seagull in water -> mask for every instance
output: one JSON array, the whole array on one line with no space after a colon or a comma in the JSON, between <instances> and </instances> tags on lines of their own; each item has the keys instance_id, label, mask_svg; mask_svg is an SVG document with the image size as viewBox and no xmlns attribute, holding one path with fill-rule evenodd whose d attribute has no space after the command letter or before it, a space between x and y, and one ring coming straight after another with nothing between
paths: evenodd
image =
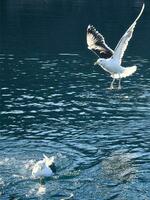
<instances>
[{"instance_id":1,"label":"seagull in water","mask_svg":"<svg viewBox=\"0 0 150 200\"><path fill-rule=\"evenodd\" d=\"M142 14L145 6L145 4L143 4L142 8L138 16L135 20L122 37L118 43L114 51L105 43L105 40L103 36L96 30L94 26L90 25L87 28L87 39L88 49L89 49L95 53L99 58L94 64L100 65L103 69L111 74L111 76L113 79L111 83L110 88L112 89L114 88L113 85L116 79L119 79L119 82L118 89L121 89L121 79L131 75L136 71L137 67L138 66L125 67L121 66L122 60L124 53L127 48L129 42L132 37L135 26L138 20Z\"/></svg>"},{"instance_id":2,"label":"seagull in water","mask_svg":"<svg viewBox=\"0 0 150 200\"><path fill-rule=\"evenodd\" d=\"M45 155L43 153L43 158L44 156L43 160L38 161L33 167L32 172L32 176L36 178L47 177L49 177L53 175L56 171L56 167L54 163L54 156L53 156L50 158L49 158Z\"/></svg>"}]
</instances>

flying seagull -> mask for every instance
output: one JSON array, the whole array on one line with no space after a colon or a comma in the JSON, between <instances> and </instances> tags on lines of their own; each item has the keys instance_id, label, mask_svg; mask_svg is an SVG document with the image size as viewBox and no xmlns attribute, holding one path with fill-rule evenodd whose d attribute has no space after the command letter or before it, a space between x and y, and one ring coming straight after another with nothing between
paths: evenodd
<instances>
[{"instance_id":1,"label":"flying seagull","mask_svg":"<svg viewBox=\"0 0 150 200\"><path fill-rule=\"evenodd\" d=\"M113 85L115 81L115 79L119 79L119 82L118 89L121 89L121 79L131 75L136 71L137 67L138 66L125 67L121 66L122 60L124 53L127 48L129 42L132 37L135 26L138 20L142 14L145 6L145 4L143 4L142 8L138 16L135 20L122 37L118 43L114 51L105 43L105 40L103 36L96 30L94 26L90 25L87 28L87 39L88 49L89 49L93 52L99 57L97 61L96 60L95 65L97 64L101 66L104 70L110 73L113 79L111 83L110 88L112 89L114 88Z\"/></svg>"}]
</instances>

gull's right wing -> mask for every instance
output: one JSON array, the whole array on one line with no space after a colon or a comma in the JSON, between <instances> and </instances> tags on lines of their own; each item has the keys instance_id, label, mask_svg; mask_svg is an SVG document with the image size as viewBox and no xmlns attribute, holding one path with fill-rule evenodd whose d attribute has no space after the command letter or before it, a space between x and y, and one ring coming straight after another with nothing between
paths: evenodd
<instances>
[{"instance_id":1,"label":"gull's right wing","mask_svg":"<svg viewBox=\"0 0 150 200\"><path fill-rule=\"evenodd\" d=\"M110 48L108 46L105 42L105 40L103 36L93 27L95 26L89 25L87 28L87 39L88 49L92 51L96 54L97 54L98 57L105 58L110 58L113 54L113 50Z\"/></svg>"}]
</instances>

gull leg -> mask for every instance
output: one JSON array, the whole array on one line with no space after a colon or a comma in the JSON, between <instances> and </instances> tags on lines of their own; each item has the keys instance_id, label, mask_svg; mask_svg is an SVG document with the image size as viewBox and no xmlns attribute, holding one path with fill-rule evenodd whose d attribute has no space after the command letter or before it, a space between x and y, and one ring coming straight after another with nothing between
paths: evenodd
<instances>
[{"instance_id":1,"label":"gull leg","mask_svg":"<svg viewBox=\"0 0 150 200\"><path fill-rule=\"evenodd\" d=\"M118 89L121 89L121 78L119 78L119 82Z\"/></svg>"},{"instance_id":2,"label":"gull leg","mask_svg":"<svg viewBox=\"0 0 150 200\"><path fill-rule=\"evenodd\" d=\"M114 77L111 83L110 88L111 89L115 88L113 86L113 85L115 81L115 79Z\"/></svg>"},{"instance_id":3,"label":"gull leg","mask_svg":"<svg viewBox=\"0 0 150 200\"><path fill-rule=\"evenodd\" d=\"M40 179L40 185L45 185L45 181L43 177L41 178Z\"/></svg>"}]
</instances>

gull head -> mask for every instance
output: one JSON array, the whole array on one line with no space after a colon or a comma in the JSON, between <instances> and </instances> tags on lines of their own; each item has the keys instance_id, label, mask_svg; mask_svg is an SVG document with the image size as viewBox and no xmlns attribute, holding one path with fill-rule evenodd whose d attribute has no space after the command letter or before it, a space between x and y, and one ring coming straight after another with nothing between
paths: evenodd
<instances>
[{"instance_id":1,"label":"gull head","mask_svg":"<svg viewBox=\"0 0 150 200\"><path fill-rule=\"evenodd\" d=\"M105 63L105 59L101 58L100 58L93 64L96 65L102 65L102 67Z\"/></svg>"}]
</instances>

